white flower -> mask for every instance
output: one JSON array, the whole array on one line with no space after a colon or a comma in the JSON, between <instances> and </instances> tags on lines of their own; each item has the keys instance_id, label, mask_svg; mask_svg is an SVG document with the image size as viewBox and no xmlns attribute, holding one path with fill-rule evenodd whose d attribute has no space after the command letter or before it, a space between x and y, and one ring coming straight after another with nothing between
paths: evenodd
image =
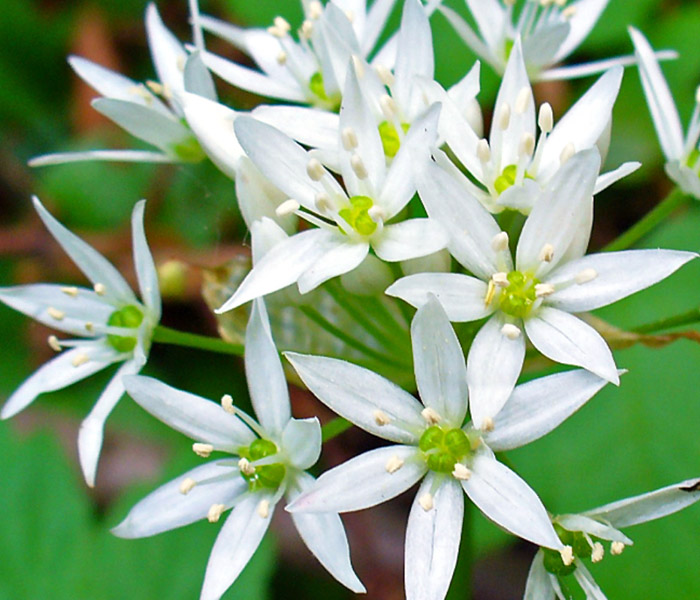
<instances>
[{"instance_id":1,"label":"white flower","mask_svg":"<svg viewBox=\"0 0 700 600\"><path fill-rule=\"evenodd\" d=\"M397 223L385 224L402 210L414 194L412 154L418 148L429 148L434 140L439 106L433 108L413 126L391 166L387 168L379 132L363 98L354 72L350 69L340 117L339 146L341 167L345 188L314 158L303 148L274 128L250 118L240 117L235 121L235 131L239 141L254 164L270 182L288 195L289 200L279 207L278 213L291 212L319 227L301 232L278 244L256 264L235 293L217 312L230 310L250 300L283 288L296 282L302 294L312 290L330 278L350 272L363 262L371 247L381 260L396 262L431 254L447 246L447 237L442 227L429 219L409 219Z\"/></svg>"},{"instance_id":2,"label":"white flower","mask_svg":"<svg viewBox=\"0 0 700 600\"><path fill-rule=\"evenodd\" d=\"M476 181L476 185L448 163L445 156L436 156L490 212L499 212L507 208L529 213L542 188L550 181L562 164L577 152L599 146L602 154L607 153L613 106L618 95L623 73L622 67L610 68L555 125L551 106L547 103L542 104L537 115L533 93L526 71L520 40L516 39L514 44L496 101L489 140L479 139L460 109L437 84L433 83L428 91L432 99L443 103L439 133ZM614 171L597 177L594 193L598 193L639 167L639 163L629 162ZM536 142L538 127L541 132Z\"/></svg>"},{"instance_id":3,"label":"white flower","mask_svg":"<svg viewBox=\"0 0 700 600\"><path fill-rule=\"evenodd\" d=\"M478 30L478 35L467 22L453 10L445 6L440 9L472 51L489 63L498 74L503 73L518 35L522 39L524 55L528 73L532 80L552 80L582 77L603 71L615 65L634 64L634 57L621 57L578 65L551 68L565 59L583 42L595 25L610 0L522 0L520 12L513 8L517 0L465 0L468 8L476 23ZM659 53L660 58L677 58L676 52Z\"/></svg>"},{"instance_id":4,"label":"white flower","mask_svg":"<svg viewBox=\"0 0 700 600\"><path fill-rule=\"evenodd\" d=\"M161 303L156 270L146 240L143 225L145 201L137 202L132 214L133 255L141 298L140 302L119 272L99 253L64 227L48 213L38 199L33 198L34 206L43 222L60 245L94 285L93 289L53 284L37 284L0 288L0 301L52 328L84 339L60 340L54 336L49 336L49 343L53 349L60 352L62 348L71 348L43 366L23 383L10 397L2 409L1 418L8 419L27 407L39 394L60 389L118 362L124 363L113 377L80 427L78 442L80 464L88 485L93 486L103 437L104 422L124 392L123 378L140 370L146 362L153 332L161 317Z\"/></svg>"},{"instance_id":5,"label":"white flower","mask_svg":"<svg viewBox=\"0 0 700 600\"><path fill-rule=\"evenodd\" d=\"M443 309L434 298L418 310L411 327L416 380L423 404L393 383L368 370L337 359L285 353L306 386L329 407L364 430L396 444L369 451L321 475L316 484L287 508L294 514L329 511L345 512L371 507L401 494L422 479L408 519L405 556L405 589L408 600L441 600L446 594L456 562L462 526L464 491L486 516L511 533L555 551L568 551L556 534L545 509L535 492L515 473L495 459L494 452L522 446L548 433L586 403L606 382L585 371L577 370L540 379L517 387L503 411L491 422L488 432L477 431L471 422L463 426L468 410L467 376L462 349Z\"/></svg>"},{"instance_id":6,"label":"white flower","mask_svg":"<svg viewBox=\"0 0 700 600\"><path fill-rule=\"evenodd\" d=\"M205 158L201 148L189 129L181 121L184 114L179 98L186 88L190 91L212 99L217 97L211 77L197 54L188 57L182 45L164 25L155 6L151 2L146 9L146 26L150 50L159 80L142 84L78 56L71 56L68 60L75 72L102 96L91 103L94 108L132 135L158 148L158 151L124 150L100 150L80 152L56 153L36 157L29 162L32 167L89 160L146 162L196 162ZM166 105L158 96L166 100Z\"/></svg>"},{"instance_id":7,"label":"white flower","mask_svg":"<svg viewBox=\"0 0 700 600\"><path fill-rule=\"evenodd\" d=\"M491 316L477 334L469 352L468 375L472 416L478 428L497 414L508 398L521 371L526 347L525 335L542 354L557 362L580 366L615 384L619 381L614 359L605 341L593 328L571 313L579 313L605 306L664 279L697 255L693 253L665 250L642 250L604 253L584 256L590 236L593 214L593 194L600 161L597 149L577 153L554 176L537 201L522 230L513 261L507 234L502 231L491 214L453 178L433 163L426 164L416 176L418 191L429 215L449 231L451 238L448 250L472 275L439 273L419 274L402 278L387 289L387 294L399 297L419 308L433 294L437 296L452 321L472 321Z\"/></svg>"},{"instance_id":8,"label":"white flower","mask_svg":"<svg viewBox=\"0 0 700 600\"><path fill-rule=\"evenodd\" d=\"M700 87L696 93L696 104L685 139L684 140L680 119L672 96L653 51L645 37L636 28L629 29L635 48L635 53L639 62L639 71L644 91L666 162L666 170L670 178L686 193L700 199Z\"/></svg>"},{"instance_id":9,"label":"white flower","mask_svg":"<svg viewBox=\"0 0 700 600\"><path fill-rule=\"evenodd\" d=\"M314 483L314 478L304 471L317 462L321 449L321 430L317 418L300 420L292 418L286 379L270 332L264 305L260 300L254 304L246 334L245 368L251 399L259 424L234 405L230 396L223 396L220 406L200 397L173 388L153 379L141 376L127 378L127 392L144 408L165 423L193 439L193 451L206 458L214 451L226 452L234 457L213 460L188 472L159 488L134 506L122 523L112 530L115 535L126 538L145 537L183 526L206 517L211 522L218 521L224 511L233 508L216 539L208 563L200 600L216 600L230 587L253 555L269 525L276 505L283 496L290 502ZM294 523L309 549L336 579L358 594L365 591L350 564L348 542L338 514L327 513L322 515L293 515Z\"/></svg>"},{"instance_id":10,"label":"white flower","mask_svg":"<svg viewBox=\"0 0 700 600\"><path fill-rule=\"evenodd\" d=\"M655 520L679 511L700 500L700 479L693 479L606 505L578 515L562 515L554 518L553 522L562 541L572 546L574 561L564 566L559 556L546 549L542 549L536 554L528 577L524 600L566 599L557 577L572 573L584 592L587 600L604 600L605 596L581 560L589 558L595 563L603 559L605 552L602 541L611 542L610 554L617 555L633 542L618 529Z\"/></svg>"}]
</instances>

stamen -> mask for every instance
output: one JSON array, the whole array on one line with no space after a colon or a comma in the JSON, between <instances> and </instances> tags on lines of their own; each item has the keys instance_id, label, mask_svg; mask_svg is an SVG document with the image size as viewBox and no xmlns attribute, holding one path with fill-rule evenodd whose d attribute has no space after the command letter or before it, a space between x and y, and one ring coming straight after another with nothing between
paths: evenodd
<instances>
[{"instance_id":1,"label":"stamen","mask_svg":"<svg viewBox=\"0 0 700 600\"><path fill-rule=\"evenodd\" d=\"M508 274L504 272L498 272L493 274L491 279L496 286L501 287L508 287L510 283L508 280Z\"/></svg>"},{"instance_id":2,"label":"stamen","mask_svg":"<svg viewBox=\"0 0 700 600\"><path fill-rule=\"evenodd\" d=\"M540 298L548 296L555 292L555 287L551 284L545 283L535 284L535 289L536 297Z\"/></svg>"},{"instance_id":3,"label":"stamen","mask_svg":"<svg viewBox=\"0 0 700 600\"><path fill-rule=\"evenodd\" d=\"M385 86L390 87L394 86L395 78L391 70L383 65L376 65L375 70L380 79Z\"/></svg>"},{"instance_id":4,"label":"stamen","mask_svg":"<svg viewBox=\"0 0 700 600\"><path fill-rule=\"evenodd\" d=\"M546 262L548 263L552 261L554 257L554 248L551 244L547 243L542 248L538 257L541 262Z\"/></svg>"},{"instance_id":5,"label":"stamen","mask_svg":"<svg viewBox=\"0 0 700 600\"><path fill-rule=\"evenodd\" d=\"M309 17L312 19L317 19L321 17L323 13L323 8L322 4L317 0L313 0L309 5Z\"/></svg>"},{"instance_id":6,"label":"stamen","mask_svg":"<svg viewBox=\"0 0 700 600\"><path fill-rule=\"evenodd\" d=\"M603 560L605 551L603 545L599 542L593 543L593 548L591 558L593 563L597 563Z\"/></svg>"},{"instance_id":7,"label":"stamen","mask_svg":"<svg viewBox=\"0 0 700 600\"><path fill-rule=\"evenodd\" d=\"M325 170L319 161L315 158L311 158L307 164L307 173L310 178L314 181L319 181L323 178L325 174Z\"/></svg>"},{"instance_id":8,"label":"stamen","mask_svg":"<svg viewBox=\"0 0 700 600\"><path fill-rule=\"evenodd\" d=\"M487 292L484 301L487 307L493 300L495 296L496 290L496 285L491 278L488 283Z\"/></svg>"},{"instance_id":9,"label":"stamen","mask_svg":"<svg viewBox=\"0 0 700 600\"><path fill-rule=\"evenodd\" d=\"M404 460L403 460L397 456L392 456L386 464L385 467L386 471L390 474L392 474L399 470L404 464Z\"/></svg>"},{"instance_id":10,"label":"stamen","mask_svg":"<svg viewBox=\"0 0 700 600\"><path fill-rule=\"evenodd\" d=\"M141 85L136 85L131 87L128 91L132 94L140 97L144 99L148 102L152 102L153 98L151 94Z\"/></svg>"},{"instance_id":11,"label":"stamen","mask_svg":"<svg viewBox=\"0 0 700 600\"><path fill-rule=\"evenodd\" d=\"M61 292L67 295L72 297L76 297L78 295L79 291L77 287L61 287Z\"/></svg>"},{"instance_id":12,"label":"stamen","mask_svg":"<svg viewBox=\"0 0 700 600\"><path fill-rule=\"evenodd\" d=\"M196 486L196 481L193 479L188 477L183 480L179 486L179 490L181 494L186 495Z\"/></svg>"},{"instance_id":13,"label":"stamen","mask_svg":"<svg viewBox=\"0 0 700 600\"><path fill-rule=\"evenodd\" d=\"M77 368L89 362L90 358L87 354L83 353L77 353L70 363Z\"/></svg>"},{"instance_id":14,"label":"stamen","mask_svg":"<svg viewBox=\"0 0 700 600\"><path fill-rule=\"evenodd\" d=\"M343 146L345 150L349 151L353 150L359 146L357 136L355 130L351 127L347 127L342 130L341 134L341 138Z\"/></svg>"},{"instance_id":15,"label":"stamen","mask_svg":"<svg viewBox=\"0 0 700 600\"><path fill-rule=\"evenodd\" d=\"M430 407L426 407L421 411L421 415L428 424L434 425L440 422L443 418L434 409Z\"/></svg>"},{"instance_id":16,"label":"stamen","mask_svg":"<svg viewBox=\"0 0 700 600\"><path fill-rule=\"evenodd\" d=\"M528 132L523 134L521 138L519 151L521 156L530 156L534 153L535 145L535 138L532 134Z\"/></svg>"},{"instance_id":17,"label":"stamen","mask_svg":"<svg viewBox=\"0 0 700 600\"><path fill-rule=\"evenodd\" d=\"M245 475L250 476L254 475L256 471L255 467L251 464L249 460L243 457L238 461L238 466L240 471Z\"/></svg>"},{"instance_id":18,"label":"stamen","mask_svg":"<svg viewBox=\"0 0 700 600\"><path fill-rule=\"evenodd\" d=\"M280 16L275 17L273 22L275 27L288 33L291 29L291 26L287 20Z\"/></svg>"},{"instance_id":19,"label":"stamen","mask_svg":"<svg viewBox=\"0 0 700 600\"><path fill-rule=\"evenodd\" d=\"M501 329L501 333L506 337L511 340L515 340L519 338L521 334L521 330L516 326L509 323L505 323Z\"/></svg>"},{"instance_id":20,"label":"stamen","mask_svg":"<svg viewBox=\"0 0 700 600\"><path fill-rule=\"evenodd\" d=\"M300 204L296 200L292 199L288 199L277 207L275 211L276 215L280 217L286 216L294 213L300 209Z\"/></svg>"},{"instance_id":21,"label":"stamen","mask_svg":"<svg viewBox=\"0 0 700 600\"><path fill-rule=\"evenodd\" d=\"M515 106L515 110L517 114L524 114L527 109L529 105L531 94L529 87L525 86L520 91L517 96Z\"/></svg>"},{"instance_id":22,"label":"stamen","mask_svg":"<svg viewBox=\"0 0 700 600\"><path fill-rule=\"evenodd\" d=\"M350 21L351 24L354 20L355 16L353 11L349 10L345 11L346 18Z\"/></svg>"},{"instance_id":23,"label":"stamen","mask_svg":"<svg viewBox=\"0 0 700 600\"><path fill-rule=\"evenodd\" d=\"M471 478L472 472L464 465L460 463L456 463L453 471L452 476L456 479L465 481Z\"/></svg>"},{"instance_id":24,"label":"stamen","mask_svg":"<svg viewBox=\"0 0 700 600\"><path fill-rule=\"evenodd\" d=\"M563 166L569 159L573 157L576 152L575 147L572 143L568 143L561 152L560 157L560 162Z\"/></svg>"},{"instance_id":25,"label":"stamen","mask_svg":"<svg viewBox=\"0 0 700 600\"><path fill-rule=\"evenodd\" d=\"M163 85L159 82L151 80L148 80L145 82L147 86L154 94L162 96L164 91Z\"/></svg>"},{"instance_id":26,"label":"stamen","mask_svg":"<svg viewBox=\"0 0 700 600\"><path fill-rule=\"evenodd\" d=\"M611 545L611 554L614 555L618 556L618 555L622 554L625 548L625 544L621 542L617 541L614 541Z\"/></svg>"},{"instance_id":27,"label":"stamen","mask_svg":"<svg viewBox=\"0 0 700 600\"><path fill-rule=\"evenodd\" d=\"M59 342L58 338L54 335L50 335L47 340L49 347L56 352L60 352L62 349Z\"/></svg>"},{"instance_id":28,"label":"stamen","mask_svg":"<svg viewBox=\"0 0 700 600\"><path fill-rule=\"evenodd\" d=\"M351 157L350 163L353 170L358 179L363 180L368 178L368 172L361 157L358 154L354 153Z\"/></svg>"},{"instance_id":29,"label":"stamen","mask_svg":"<svg viewBox=\"0 0 700 600\"><path fill-rule=\"evenodd\" d=\"M97 295L104 296L106 293L106 287L104 284L100 283L95 283L93 287L94 290Z\"/></svg>"},{"instance_id":30,"label":"stamen","mask_svg":"<svg viewBox=\"0 0 700 600\"><path fill-rule=\"evenodd\" d=\"M538 124L540 128L543 133L549 133L552 131L554 123L553 111L551 105L546 102L540 106L538 118Z\"/></svg>"},{"instance_id":31,"label":"stamen","mask_svg":"<svg viewBox=\"0 0 700 600\"><path fill-rule=\"evenodd\" d=\"M48 315L55 320L60 321L64 319L65 317L65 312L64 312L53 307L49 307L47 310Z\"/></svg>"},{"instance_id":32,"label":"stamen","mask_svg":"<svg viewBox=\"0 0 700 600\"><path fill-rule=\"evenodd\" d=\"M390 417L384 412L380 410L374 410L373 415L375 422L378 426L383 426L388 425L391 421Z\"/></svg>"},{"instance_id":33,"label":"stamen","mask_svg":"<svg viewBox=\"0 0 700 600\"><path fill-rule=\"evenodd\" d=\"M331 201L329 197L323 193L318 193L315 198L315 204L318 212L322 214L329 210L331 207Z\"/></svg>"},{"instance_id":34,"label":"stamen","mask_svg":"<svg viewBox=\"0 0 700 600\"><path fill-rule=\"evenodd\" d=\"M591 281L595 279L598 275L595 269L588 268L583 270L576 274L575 279L576 283L580 285Z\"/></svg>"},{"instance_id":35,"label":"stamen","mask_svg":"<svg viewBox=\"0 0 700 600\"><path fill-rule=\"evenodd\" d=\"M433 496L429 493L424 493L419 499L419 503L421 507L426 512L430 511L434 507Z\"/></svg>"},{"instance_id":36,"label":"stamen","mask_svg":"<svg viewBox=\"0 0 700 600\"><path fill-rule=\"evenodd\" d=\"M269 514L269 510L270 504L269 500L265 499L259 503L256 511L259 516L264 519L268 518Z\"/></svg>"},{"instance_id":37,"label":"stamen","mask_svg":"<svg viewBox=\"0 0 700 600\"><path fill-rule=\"evenodd\" d=\"M235 414L235 408L233 404L233 400L232 395L226 394L221 397L221 404L224 411L230 414Z\"/></svg>"},{"instance_id":38,"label":"stamen","mask_svg":"<svg viewBox=\"0 0 700 600\"><path fill-rule=\"evenodd\" d=\"M486 417L483 421L482 425L480 429L485 432L489 432L494 430L495 425L494 421L492 417Z\"/></svg>"},{"instance_id":39,"label":"stamen","mask_svg":"<svg viewBox=\"0 0 700 600\"><path fill-rule=\"evenodd\" d=\"M565 546L563 549L559 550L562 559L563 565L567 566L571 565L574 561L573 547L569 546Z\"/></svg>"},{"instance_id":40,"label":"stamen","mask_svg":"<svg viewBox=\"0 0 700 600\"><path fill-rule=\"evenodd\" d=\"M314 25L313 21L309 20L305 20L302 24L300 31L301 36L306 39L310 39L313 33ZM285 36L280 36L283 37Z\"/></svg>"},{"instance_id":41,"label":"stamen","mask_svg":"<svg viewBox=\"0 0 700 600\"><path fill-rule=\"evenodd\" d=\"M491 159L491 152L489 144L486 139L481 139L477 144L476 152L479 159L482 163L488 163Z\"/></svg>"},{"instance_id":42,"label":"stamen","mask_svg":"<svg viewBox=\"0 0 700 600\"><path fill-rule=\"evenodd\" d=\"M222 514L226 508L224 504L212 504L208 511L207 515L207 519L210 523L214 523L218 522Z\"/></svg>"},{"instance_id":43,"label":"stamen","mask_svg":"<svg viewBox=\"0 0 700 600\"><path fill-rule=\"evenodd\" d=\"M191 446L194 453L203 458L208 458L214 449L212 445L204 443L195 443Z\"/></svg>"},{"instance_id":44,"label":"stamen","mask_svg":"<svg viewBox=\"0 0 700 600\"><path fill-rule=\"evenodd\" d=\"M93 333L94 331L94 324L91 322L86 322L84 326L86 330L90 333Z\"/></svg>"},{"instance_id":45,"label":"stamen","mask_svg":"<svg viewBox=\"0 0 700 600\"><path fill-rule=\"evenodd\" d=\"M492 238L491 245L494 252L501 252L507 250L509 246L509 237L507 233L503 231L497 234Z\"/></svg>"},{"instance_id":46,"label":"stamen","mask_svg":"<svg viewBox=\"0 0 700 600\"><path fill-rule=\"evenodd\" d=\"M384 117L389 121L393 121L394 117L395 117L397 108L394 100L391 96L387 95L381 96L379 101L381 110Z\"/></svg>"},{"instance_id":47,"label":"stamen","mask_svg":"<svg viewBox=\"0 0 700 600\"><path fill-rule=\"evenodd\" d=\"M571 6L567 7L563 12L562 10L562 16L566 19L570 19L576 15L578 9L577 6Z\"/></svg>"},{"instance_id":48,"label":"stamen","mask_svg":"<svg viewBox=\"0 0 700 600\"><path fill-rule=\"evenodd\" d=\"M355 71L358 79L363 79L365 75L365 68L364 64L361 59L354 54L352 58Z\"/></svg>"},{"instance_id":49,"label":"stamen","mask_svg":"<svg viewBox=\"0 0 700 600\"><path fill-rule=\"evenodd\" d=\"M501 108L498 117L498 125L501 130L506 130L510 123L511 109L509 103L504 103Z\"/></svg>"},{"instance_id":50,"label":"stamen","mask_svg":"<svg viewBox=\"0 0 700 600\"><path fill-rule=\"evenodd\" d=\"M282 51L280 51L276 58L278 64L282 66L286 64L288 56L286 52Z\"/></svg>"}]
</instances>

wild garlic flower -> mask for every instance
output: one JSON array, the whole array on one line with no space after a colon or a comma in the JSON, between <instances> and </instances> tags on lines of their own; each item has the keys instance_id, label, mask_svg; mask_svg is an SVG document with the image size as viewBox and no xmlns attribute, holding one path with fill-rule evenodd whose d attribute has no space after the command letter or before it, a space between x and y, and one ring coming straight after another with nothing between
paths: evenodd
<instances>
[{"instance_id":1,"label":"wild garlic flower","mask_svg":"<svg viewBox=\"0 0 700 600\"><path fill-rule=\"evenodd\" d=\"M644 91L663 153L666 159L666 171L670 178L686 193L700 200L700 86L696 92L696 105L684 140L680 119L671 93L652 49L645 37L636 28L629 29L635 48L635 52L639 62L639 71Z\"/></svg>"},{"instance_id":2,"label":"wild garlic flower","mask_svg":"<svg viewBox=\"0 0 700 600\"><path fill-rule=\"evenodd\" d=\"M532 564L527 582L524 600L564 600L570 597L564 590L561 577L572 574L586 595L587 600L604 600L605 596L582 561L590 558L593 563L601 562L606 554L603 542L610 542L610 555L619 555L633 542L619 529L655 520L682 510L700 500L700 479L693 479L662 488L658 490L612 503L577 515L563 515L553 518L554 526L562 542L572 547L573 559L568 565L563 563L560 555L546 548L539 550Z\"/></svg>"},{"instance_id":3,"label":"wild garlic flower","mask_svg":"<svg viewBox=\"0 0 700 600\"><path fill-rule=\"evenodd\" d=\"M103 96L92 101L94 108L133 136L156 147L159 151L125 150L101 150L47 154L30 160L31 167L91 160L171 163L176 162L198 162L206 157L193 134L182 121L184 113L178 97L186 88L190 91L215 100L216 92L210 75L197 55L188 56L181 44L164 25L155 6L152 2L146 9L146 27L149 46L159 81L148 81L142 84L78 56L70 56L68 61L76 74Z\"/></svg>"},{"instance_id":4,"label":"wild garlic flower","mask_svg":"<svg viewBox=\"0 0 700 600\"><path fill-rule=\"evenodd\" d=\"M94 285L93 289L53 284L37 284L0 288L0 301L48 326L65 333L87 339L59 339L53 335L48 338L49 346L60 354L29 377L8 399L0 415L4 419L10 418L31 404L39 394L64 388L115 363L123 362L80 427L78 441L79 459L87 485L94 486L105 421L124 393L124 376L139 372L146 362L153 332L161 317L161 303L156 270L146 240L143 225L145 201L137 202L132 214L132 228L134 261L141 297L140 302L122 276L103 256L68 230L49 214L38 199L33 198L34 206L49 231L75 263Z\"/></svg>"},{"instance_id":5,"label":"wild garlic flower","mask_svg":"<svg viewBox=\"0 0 700 600\"><path fill-rule=\"evenodd\" d=\"M405 592L408 600L441 600L446 593L455 567L462 528L464 493L490 519L509 532L559 553L567 560L572 550L560 541L537 494L521 478L495 458L494 452L519 447L547 434L587 402L607 382L581 369L540 379L517 387L505 407L491 422L487 432L476 429L471 421L464 425L469 406L465 361L459 342L440 304L433 298L418 310L411 327L415 375L422 403L391 382L370 371L341 360L290 353L284 353L310 391L334 411L366 431L394 443L363 454L321 475L315 484L286 508L294 514L354 511L371 507L397 496L422 480L408 519L405 555Z\"/></svg>"},{"instance_id":6,"label":"wild garlic flower","mask_svg":"<svg viewBox=\"0 0 700 600\"><path fill-rule=\"evenodd\" d=\"M224 452L234 456L213 460L193 469L157 489L133 507L122 523L112 530L115 535L125 538L147 537L206 518L212 523L217 522L225 511L232 509L215 541L209 560L201 594L201 600L217 600L234 582L256 550L270 523L277 503L284 497L290 502L313 484L314 478L304 471L317 462L321 449L321 430L317 418L299 420L292 417L286 380L270 331L264 304L258 300L254 305L246 332L245 368L251 399L259 423L233 405L231 396L224 395L219 406L201 397L175 389L151 378L141 376L127 378L127 392L144 408L157 418L194 440L193 452L206 459L213 452ZM320 515L293 515L294 524L308 548L337 580L358 594L365 591L350 564L348 542L338 514L327 513Z\"/></svg>"},{"instance_id":7,"label":"wild garlic flower","mask_svg":"<svg viewBox=\"0 0 700 600\"><path fill-rule=\"evenodd\" d=\"M468 356L468 379L472 417L477 427L482 428L494 417L507 401L520 374L526 350L526 335L537 350L553 361L582 367L615 384L620 382L612 353L603 338L589 325L574 315L607 305L660 281L697 256L695 253L665 250L640 250L603 253L584 256L590 236L593 216L593 194L600 163L597 149L593 148L575 155L556 173L537 201L523 228L513 257L509 248L508 235L500 229L493 216L456 180L433 163L425 165L416 176L418 191L429 215L449 231L451 239L448 249L461 265L474 275L443 273L417 274L402 278L387 289L386 293L401 298L416 307L424 305L433 293L440 300L451 321L464 322L491 317L476 335Z\"/></svg>"},{"instance_id":8,"label":"wild garlic flower","mask_svg":"<svg viewBox=\"0 0 700 600\"><path fill-rule=\"evenodd\" d=\"M361 264L372 248L380 260L396 262L431 254L444 248L448 240L442 227L429 219L417 218L388 224L409 202L415 191L412 175L414 153L431 146L435 140L439 106L435 106L411 128L405 141L391 165L387 167L379 132L364 100L354 71L350 69L340 115L339 149L344 186L302 147L274 128L250 118L241 117L236 120L235 131L239 141L253 163L271 183L287 194L290 199L279 207L278 214L292 213L316 226L292 236L277 245L258 262L233 295L217 312L223 312L297 282L301 294L307 293L331 278L351 271Z\"/></svg>"}]
</instances>

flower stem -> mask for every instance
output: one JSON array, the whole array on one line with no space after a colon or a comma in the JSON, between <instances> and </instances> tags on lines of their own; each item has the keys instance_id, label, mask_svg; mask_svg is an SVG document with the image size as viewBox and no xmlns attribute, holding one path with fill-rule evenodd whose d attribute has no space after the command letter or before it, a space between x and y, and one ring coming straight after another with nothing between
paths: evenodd
<instances>
[{"instance_id":1,"label":"flower stem","mask_svg":"<svg viewBox=\"0 0 700 600\"><path fill-rule=\"evenodd\" d=\"M160 325L155 328L153 335L153 341L157 343L188 347L214 352L239 356L243 356L244 352L244 346L239 344L232 344L218 338L183 332Z\"/></svg>"},{"instance_id":2,"label":"flower stem","mask_svg":"<svg viewBox=\"0 0 700 600\"><path fill-rule=\"evenodd\" d=\"M624 250L632 246L649 233L679 207L689 200L689 196L676 187L669 195L639 221L615 240L603 248L603 251L617 251Z\"/></svg>"},{"instance_id":3,"label":"flower stem","mask_svg":"<svg viewBox=\"0 0 700 600\"><path fill-rule=\"evenodd\" d=\"M336 437L352 427L352 423L341 417L337 417L322 426L322 441L326 442Z\"/></svg>"},{"instance_id":4,"label":"flower stem","mask_svg":"<svg viewBox=\"0 0 700 600\"><path fill-rule=\"evenodd\" d=\"M700 322L700 306L684 313L670 317L664 318L657 321L636 327L632 330L636 333L645 334L650 334L676 327Z\"/></svg>"}]
</instances>

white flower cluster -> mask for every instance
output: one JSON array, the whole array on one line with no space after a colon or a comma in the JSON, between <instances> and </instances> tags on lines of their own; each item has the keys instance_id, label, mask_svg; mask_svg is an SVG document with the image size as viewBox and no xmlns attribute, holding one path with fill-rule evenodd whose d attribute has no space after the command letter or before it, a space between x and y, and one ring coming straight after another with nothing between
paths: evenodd
<instances>
[{"instance_id":1,"label":"white flower cluster","mask_svg":"<svg viewBox=\"0 0 700 600\"><path fill-rule=\"evenodd\" d=\"M34 166L81 160L193 162L208 158L235 182L240 209L253 235L254 266L219 313L253 302L245 342L245 369L257 423L225 395L220 406L136 373L144 366L161 311L157 275L143 232L143 201L133 212L134 257L142 300L102 256L65 229L35 200L41 220L94 285L93 290L44 284L0 289L2 302L80 340L48 339L53 349L71 348L32 375L8 400L1 417L12 417L43 392L62 388L115 362L124 362L81 427L78 447L85 478L93 486L105 419L125 390L148 412L193 439L196 454L227 453L169 482L138 503L113 533L123 537L148 536L204 518L214 522L232 508L211 552L201 598L218 599L238 576L261 540L282 497L304 542L332 575L354 592L365 591L350 564L348 543L338 513L372 507L420 483L408 520L405 553L405 596L410 600L443 600L457 562L465 495L489 518L505 530L539 546L524 595L527 600L565 599L560 580L572 572L587 598L605 598L582 561L601 561L606 540L613 555L632 543L619 529L670 514L700 499L700 480L689 481L577 515L552 516L534 490L496 455L532 442L552 431L609 382L619 386L621 373L604 338L584 315L659 282L696 257L695 253L657 249L586 254L594 216L594 195L641 166L633 161L601 174L610 136L612 113L627 58L572 68L552 68L572 53L594 25L608 0L465 0L478 30L438 1L404 0L400 30L381 38L397 0L302 0L305 19L296 31L281 16L267 29L244 29L200 14L192 1L195 46L183 46L163 24L153 3L145 12L148 38L159 80L140 84L79 57L69 58L73 69L102 95L92 106L158 151L104 151L47 155L33 159ZM262 297L295 284L302 295L355 270L387 282L385 293L418 309L411 323L412 356L419 400L384 377L340 359L285 353L301 380L327 406L362 429L392 443L356 457L315 479L305 471L316 463L322 447L318 420L292 418L287 385ZM684 142L674 104L650 46L639 32L631 30L642 80L672 178L687 193L700 197L700 119L697 107ZM430 17L437 9L446 16L473 50L503 76L487 137L478 101L479 62L447 91L436 80ZM606 71L557 123L549 103L536 104L531 80L583 75ZM219 103L211 72L234 86L286 104L262 105L245 114ZM579 367L518 385L528 345L555 363ZM255 68L235 63L205 50L201 28L228 41L249 56ZM475 322L466 358L451 322Z\"/></svg>"}]
</instances>

